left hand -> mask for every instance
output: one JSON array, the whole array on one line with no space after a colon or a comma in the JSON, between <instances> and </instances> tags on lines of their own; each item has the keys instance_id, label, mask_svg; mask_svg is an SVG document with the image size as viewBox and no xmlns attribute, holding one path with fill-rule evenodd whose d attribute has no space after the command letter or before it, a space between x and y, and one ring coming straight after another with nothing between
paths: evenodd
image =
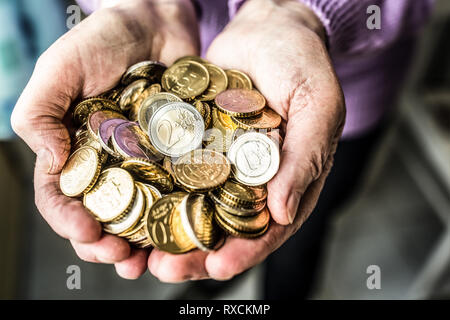
<instances>
[{"instance_id":1,"label":"left hand","mask_svg":"<svg viewBox=\"0 0 450 320\"><path fill-rule=\"evenodd\" d=\"M220 280L228 279L261 262L298 230L314 208L332 165L334 155L345 121L345 105L343 95L324 44L324 30L318 18L306 7L297 1L265 0L248 0L233 20L214 41L208 51L207 59L225 69L238 69L247 73L267 100L269 106L280 114L284 120L282 128L285 133L280 169L268 185L268 205L273 220L267 233L258 239L250 240L230 237L220 250L208 253L197 250L184 255L174 255L154 249L148 260L148 268L160 281L171 282L209 278Z\"/></svg>"}]
</instances>

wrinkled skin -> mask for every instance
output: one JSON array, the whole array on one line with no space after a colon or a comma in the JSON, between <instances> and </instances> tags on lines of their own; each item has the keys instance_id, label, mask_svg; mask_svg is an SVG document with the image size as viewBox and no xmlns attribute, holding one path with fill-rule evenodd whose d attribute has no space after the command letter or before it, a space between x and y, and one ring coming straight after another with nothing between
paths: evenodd
<instances>
[{"instance_id":1,"label":"wrinkled skin","mask_svg":"<svg viewBox=\"0 0 450 320\"><path fill-rule=\"evenodd\" d=\"M229 238L220 250L208 253L197 250L183 255L174 255L156 250L131 250L126 241L115 236L102 234L100 225L87 212L80 201L66 197L59 190L59 173L70 151L70 138L62 120L71 102L78 97L94 96L113 87L128 66L142 60L160 60L169 65L180 56L198 54L198 34L194 10L188 1L173 2L138 0L109 9L99 10L56 42L39 60L32 78L18 102L12 117L13 128L37 154L35 177L36 204L40 212L54 230L61 236L69 239L80 258L87 261L115 264L116 271L122 277L132 279L139 277L147 268L162 281L171 282L210 278L221 280L229 279L262 261L299 229L313 209L332 165L333 158L345 119L345 108L343 96L324 45L324 31L314 14L296 1L284 0L249 0L225 29L214 41L208 50L207 59L223 68L234 68L246 72L266 98L269 105L282 116L284 137L280 170L268 185L268 205L272 218L271 225L265 236L252 240Z\"/></svg>"}]
</instances>

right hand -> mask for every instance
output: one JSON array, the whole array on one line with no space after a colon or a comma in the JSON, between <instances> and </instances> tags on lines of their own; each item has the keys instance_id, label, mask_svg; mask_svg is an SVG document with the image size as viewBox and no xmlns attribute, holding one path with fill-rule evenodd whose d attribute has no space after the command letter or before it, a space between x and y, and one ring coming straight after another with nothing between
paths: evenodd
<instances>
[{"instance_id":1,"label":"right hand","mask_svg":"<svg viewBox=\"0 0 450 320\"><path fill-rule=\"evenodd\" d=\"M71 145L69 132L62 121L71 104L75 99L95 96L115 86L128 67L142 60L158 60L170 65L178 58L185 55L198 55L199 41L195 12L190 0L169 1L165 0L135 0L123 2L115 7L97 11L59 39L39 58L32 76L16 105L11 118L12 128L30 147L37 155L34 179L35 199L38 210L57 234L70 240L78 256L85 261L107 263L114 263L118 274L125 278L137 278L146 271L149 250L131 250L127 242L115 236L103 234L100 224L89 214L79 199L72 199L62 194L59 185L60 173L69 155Z\"/></svg>"}]
</instances>

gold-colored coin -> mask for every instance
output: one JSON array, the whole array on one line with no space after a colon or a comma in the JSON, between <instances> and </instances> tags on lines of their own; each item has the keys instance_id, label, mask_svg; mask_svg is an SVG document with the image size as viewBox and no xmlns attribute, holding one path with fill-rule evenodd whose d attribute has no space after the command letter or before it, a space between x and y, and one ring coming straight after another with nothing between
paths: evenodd
<instances>
[{"instance_id":1,"label":"gold-colored coin","mask_svg":"<svg viewBox=\"0 0 450 320\"><path fill-rule=\"evenodd\" d=\"M133 177L125 170L120 168L110 168L102 172L93 188L89 192L84 195L83 203L97 219L102 222L108 222L117 219L127 213L133 203L136 191Z\"/></svg>"},{"instance_id":2,"label":"gold-colored coin","mask_svg":"<svg viewBox=\"0 0 450 320\"><path fill-rule=\"evenodd\" d=\"M196 244L193 242L185 231L182 221L180 209L180 204L174 208L169 220L170 230L176 245L180 248L180 252L187 252L196 248ZM189 196L186 194L185 198Z\"/></svg>"},{"instance_id":3,"label":"gold-colored coin","mask_svg":"<svg viewBox=\"0 0 450 320\"><path fill-rule=\"evenodd\" d=\"M73 117L75 124L80 125L84 124L86 122L89 115L94 112L100 110L108 109L116 111L121 111L117 104L110 100L102 98L89 98L80 102L75 108L73 112Z\"/></svg>"},{"instance_id":4,"label":"gold-colored coin","mask_svg":"<svg viewBox=\"0 0 450 320\"><path fill-rule=\"evenodd\" d=\"M266 206L261 212L256 215L247 217L237 216L229 213L220 206L216 206L217 215L229 226L238 232L257 233L266 228L266 226L269 222L270 218L270 214Z\"/></svg>"},{"instance_id":5,"label":"gold-colored coin","mask_svg":"<svg viewBox=\"0 0 450 320\"><path fill-rule=\"evenodd\" d=\"M69 197L77 197L90 190L94 185L100 173L101 165L97 151L91 147L87 146L79 149L69 157L60 175L60 187L62 192Z\"/></svg>"},{"instance_id":6,"label":"gold-colored coin","mask_svg":"<svg viewBox=\"0 0 450 320\"><path fill-rule=\"evenodd\" d=\"M149 97L142 101L141 105L139 109L138 118L139 124L141 128L144 132L148 133L149 129L149 123L153 114L157 111L160 107L169 102L182 102L182 100L177 96L173 94L165 92L160 92Z\"/></svg>"},{"instance_id":7,"label":"gold-colored coin","mask_svg":"<svg viewBox=\"0 0 450 320\"><path fill-rule=\"evenodd\" d=\"M198 100L194 102L194 104L195 108L199 111L202 116L204 120L205 125L205 129L208 129L211 123L212 118L211 113L211 108L208 103Z\"/></svg>"},{"instance_id":8,"label":"gold-colored coin","mask_svg":"<svg viewBox=\"0 0 450 320\"><path fill-rule=\"evenodd\" d=\"M252 82L250 78L244 73L238 70L225 70L228 80L228 89L253 89Z\"/></svg>"},{"instance_id":9,"label":"gold-colored coin","mask_svg":"<svg viewBox=\"0 0 450 320\"><path fill-rule=\"evenodd\" d=\"M189 194L189 196L182 201L180 210L183 227L186 233L194 244L200 249L204 251L208 251L214 249L220 241L223 236L214 219L215 210L211 203L208 200L204 194Z\"/></svg>"},{"instance_id":10,"label":"gold-colored coin","mask_svg":"<svg viewBox=\"0 0 450 320\"><path fill-rule=\"evenodd\" d=\"M99 94L99 98L102 98L110 100L116 102L114 103L118 103L120 99L123 88L121 85L119 85L114 88L100 95Z\"/></svg>"},{"instance_id":11,"label":"gold-colored coin","mask_svg":"<svg viewBox=\"0 0 450 320\"><path fill-rule=\"evenodd\" d=\"M88 136L80 136L75 138L74 144L72 148L72 153L73 153L83 147L89 146L90 147L94 148L99 154L101 153L103 148L102 147L98 139L93 138L89 133Z\"/></svg>"},{"instance_id":12,"label":"gold-colored coin","mask_svg":"<svg viewBox=\"0 0 450 320\"><path fill-rule=\"evenodd\" d=\"M260 231L253 233L249 232L245 232L239 231L235 229L230 226L222 219L220 215L216 214L215 219L218 225L227 233L233 236L241 238L256 238L261 236L268 230L269 224L268 224Z\"/></svg>"},{"instance_id":13,"label":"gold-colored coin","mask_svg":"<svg viewBox=\"0 0 450 320\"><path fill-rule=\"evenodd\" d=\"M204 101L209 101L214 100L217 94L227 89L228 83L228 79L226 73L219 67L213 64L209 63L202 64L207 68L209 74L210 80L209 86L207 88L198 98L199 100Z\"/></svg>"},{"instance_id":14,"label":"gold-colored coin","mask_svg":"<svg viewBox=\"0 0 450 320\"><path fill-rule=\"evenodd\" d=\"M254 204L247 204L244 206L241 204L222 197L215 192L209 192L208 194L209 196L217 206L219 206L228 212L234 215L239 216L247 217L248 216L252 216L256 215L264 209L266 205L265 201Z\"/></svg>"},{"instance_id":15,"label":"gold-colored coin","mask_svg":"<svg viewBox=\"0 0 450 320\"><path fill-rule=\"evenodd\" d=\"M142 93L136 101L132 106L129 112L129 120L134 121L138 121L139 119L139 113L144 101L148 98L156 94L161 92L161 85L159 84L153 84L142 92Z\"/></svg>"},{"instance_id":16,"label":"gold-colored coin","mask_svg":"<svg viewBox=\"0 0 450 320\"><path fill-rule=\"evenodd\" d=\"M130 110L135 103L139 100L139 98L144 91L145 90L150 86L150 82L148 80L144 79L140 79L133 82L124 89L121 96L119 103L121 110L126 111Z\"/></svg>"},{"instance_id":17,"label":"gold-colored coin","mask_svg":"<svg viewBox=\"0 0 450 320\"><path fill-rule=\"evenodd\" d=\"M154 203L149 214L146 233L149 234L153 242L158 249L175 254L185 252L190 249L190 245L183 247L179 247L175 241L174 237L171 230L171 224L170 222L172 215L187 193L181 192L176 192L165 196Z\"/></svg>"},{"instance_id":18,"label":"gold-colored coin","mask_svg":"<svg viewBox=\"0 0 450 320\"><path fill-rule=\"evenodd\" d=\"M209 149L224 153L228 151L233 141L233 136L236 129L238 128L236 124L232 121L230 116L221 112L216 108L212 108L212 129L207 131L205 135L205 144L207 149Z\"/></svg>"},{"instance_id":19,"label":"gold-colored coin","mask_svg":"<svg viewBox=\"0 0 450 320\"><path fill-rule=\"evenodd\" d=\"M173 180L169 172L160 165L154 161L137 158L132 158L126 160L122 162L121 167L131 173L135 178L137 180L144 183L150 184L154 186L163 193L167 193L173 191Z\"/></svg>"},{"instance_id":20,"label":"gold-colored coin","mask_svg":"<svg viewBox=\"0 0 450 320\"><path fill-rule=\"evenodd\" d=\"M130 243L135 244L148 239L147 236L146 232L144 227L139 229L138 229L133 233L127 236L126 238Z\"/></svg>"},{"instance_id":21,"label":"gold-colored coin","mask_svg":"<svg viewBox=\"0 0 450 320\"><path fill-rule=\"evenodd\" d=\"M183 186L192 191L205 191L213 189L225 183L231 171L231 165L227 158L221 153L216 152L212 150L202 149L198 149L186 154L178 159L172 167L177 181Z\"/></svg>"},{"instance_id":22,"label":"gold-colored coin","mask_svg":"<svg viewBox=\"0 0 450 320\"><path fill-rule=\"evenodd\" d=\"M235 203L244 205L252 205L264 202L267 197L267 189L266 185L256 186L250 186L244 185L236 181L232 180L228 180L219 190L220 197L227 199Z\"/></svg>"},{"instance_id":23,"label":"gold-colored coin","mask_svg":"<svg viewBox=\"0 0 450 320\"><path fill-rule=\"evenodd\" d=\"M188 60L186 61L182 61L171 66L165 71L162 77L162 87L167 91L177 94L180 98L185 99L192 98L201 94L206 90L209 84L210 80L208 71L205 66L197 62Z\"/></svg>"},{"instance_id":24,"label":"gold-colored coin","mask_svg":"<svg viewBox=\"0 0 450 320\"><path fill-rule=\"evenodd\" d=\"M160 82L163 73L167 68L163 63L156 61L143 61L133 65L126 71L122 77L121 82L124 85L128 85L134 81L141 79L146 79L152 83L156 82Z\"/></svg>"}]
</instances>

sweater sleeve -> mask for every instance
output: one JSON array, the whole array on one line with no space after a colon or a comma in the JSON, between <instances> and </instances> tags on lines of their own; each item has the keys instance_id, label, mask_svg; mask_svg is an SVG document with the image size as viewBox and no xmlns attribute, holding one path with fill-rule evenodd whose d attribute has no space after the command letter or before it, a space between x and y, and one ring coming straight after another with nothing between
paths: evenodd
<instances>
[{"instance_id":1,"label":"sweater sleeve","mask_svg":"<svg viewBox=\"0 0 450 320\"><path fill-rule=\"evenodd\" d=\"M298 0L310 8L322 22L327 33L330 51L334 55L343 55L365 53L381 50L388 47L397 41L415 34L426 21L431 12L433 0L310 0ZM380 29L369 29L367 25L368 19L375 13L371 8L379 9ZM246 0L229 0L229 9L231 19Z\"/></svg>"}]
</instances>

